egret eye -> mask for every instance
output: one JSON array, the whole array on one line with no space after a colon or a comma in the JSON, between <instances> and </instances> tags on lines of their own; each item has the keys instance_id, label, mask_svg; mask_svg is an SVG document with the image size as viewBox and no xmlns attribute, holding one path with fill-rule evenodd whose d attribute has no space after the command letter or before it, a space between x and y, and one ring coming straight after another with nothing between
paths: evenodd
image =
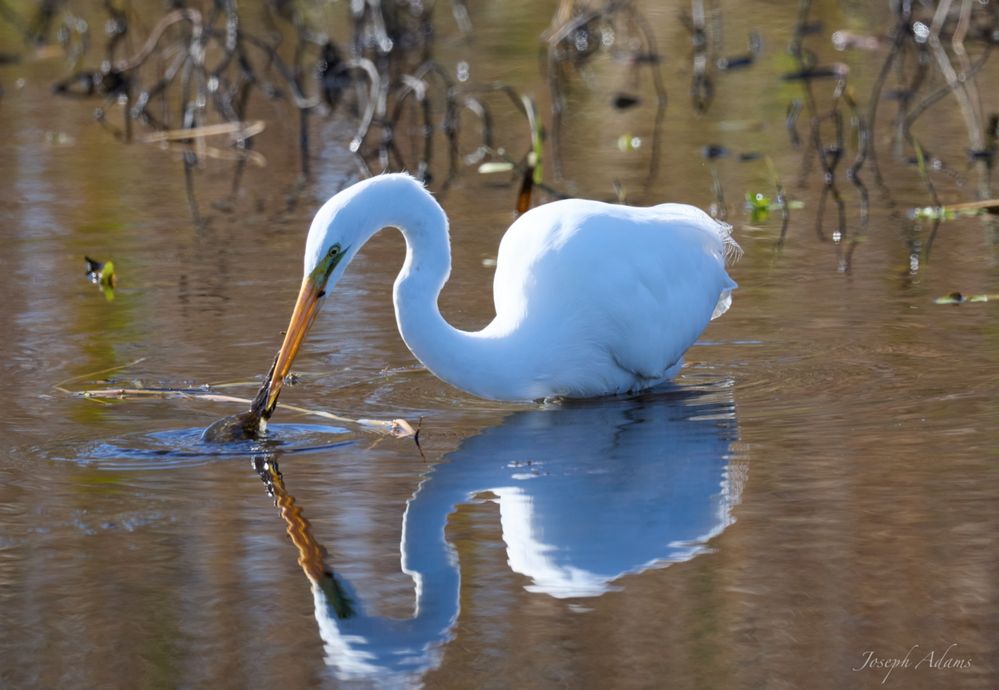
<instances>
[{"instance_id":1,"label":"egret eye","mask_svg":"<svg viewBox=\"0 0 999 690\"><path fill-rule=\"evenodd\" d=\"M342 252L341 248L339 244L336 244L329 248L327 255L327 259L323 260L320 265L324 270L325 275L324 280L328 280L334 270L339 262Z\"/></svg>"}]
</instances>

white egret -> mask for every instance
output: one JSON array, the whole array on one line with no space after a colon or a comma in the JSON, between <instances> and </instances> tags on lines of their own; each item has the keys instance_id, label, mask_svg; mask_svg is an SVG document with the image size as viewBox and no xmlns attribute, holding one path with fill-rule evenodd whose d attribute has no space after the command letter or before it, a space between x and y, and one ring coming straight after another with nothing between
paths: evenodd
<instances>
[{"instance_id":1,"label":"white egret","mask_svg":"<svg viewBox=\"0 0 999 690\"><path fill-rule=\"evenodd\" d=\"M274 409L283 381L321 305L365 242L385 226L399 229L406 240L406 258L393 286L397 326L407 346L424 366L447 383L483 398L510 401L535 400L554 396L589 397L638 391L666 381L679 369L683 355L711 320L727 310L735 284L725 271L726 260L739 252L727 226L690 205L668 204L639 208L577 199L552 202L524 213L506 232L500 244L493 286L496 317L477 333L456 329L444 320L436 303L451 270L448 220L442 208L420 182L405 174L385 174L358 183L333 196L318 211L309 230L304 259L304 279L266 393L265 417Z\"/></svg>"}]
</instances>

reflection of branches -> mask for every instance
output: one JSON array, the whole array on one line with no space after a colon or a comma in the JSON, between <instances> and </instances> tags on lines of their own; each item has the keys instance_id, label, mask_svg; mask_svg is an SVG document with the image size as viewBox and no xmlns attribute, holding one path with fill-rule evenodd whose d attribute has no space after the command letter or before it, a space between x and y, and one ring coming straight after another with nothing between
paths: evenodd
<instances>
[{"instance_id":1,"label":"reflection of branches","mask_svg":"<svg viewBox=\"0 0 999 690\"><path fill-rule=\"evenodd\" d=\"M942 204L931 174L937 170L950 173L961 184L961 177L929 154L913 132L914 125L923 114L952 94L968 135L970 162L978 171L978 198L991 196L990 170L994 154L993 145L987 139L976 78L990 55L999 25L999 14L994 6L987 7L969 0L940 0L930 17L919 17L911 3L900 3L895 7L896 21L890 50L875 81L869 107L868 126L873 127L878 105L893 67L902 86L899 90L899 112L896 119L895 144L898 156L905 157L905 147L912 151L912 157L933 205L938 208ZM875 141L867 136L866 148L875 171L875 180L888 191L877 165ZM977 58L972 59L965 46L970 38L980 39L984 46ZM925 246L927 254L935 238L939 222L936 217ZM906 57L914 54L915 69L908 76L904 69ZM937 74L945 83L938 85L939 79L932 79ZM920 91L928 89L919 101Z\"/></svg>"},{"instance_id":2,"label":"reflection of branches","mask_svg":"<svg viewBox=\"0 0 999 690\"><path fill-rule=\"evenodd\" d=\"M347 93L356 92L361 118L349 149L357 153L374 122L385 125L386 99L389 92L388 67L378 65L360 54L344 61L337 46L324 35L314 30L296 4L275 1L266 3L264 17L273 30L262 36L248 31L241 23L234 0L218 0L206 14L190 8L176 9L160 17L138 49L121 59L114 59L120 39L128 32L128 17L108 2L110 32L105 60L98 70L78 72L56 84L56 92L79 97L103 96L107 103L97 111L98 120L123 141L131 141L133 119L159 132L200 128L212 122L237 123L245 119L250 96L255 89L269 98L287 100L298 114L298 141L302 175L308 177L310 152L309 131L312 114L334 112ZM391 55L402 56L410 43L405 32L418 30L429 40L425 26L407 28L384 22L386 12L401 13L398 3L372 3L364 17L354 17L357 30L369 35L372 26L380 25L399 47ZM191 136L183 157L188 199L195 221L201 220L194 194L193 175L210 152L202 138ZM108 104L122 104L125 130L117 131L104 115ZM234 150L248 155L253 144L247 137L231 137ZM231 197L236 196L247 156L237 159ZM421 21L429 21L429 8L422 9ZM294 40L288 45L284 38L289 31Z\"/></svg>"},{"instance_id":3,"label":"reflection of branches","mask_svg":"<svg viewBox=\"0 0 999 690\"><path fill-rule=\"evenodd\" d=\"M847 236L845 203L836 184L836 170L843 156L845 147L843 115L840 111L840 105L847 86L847 74L845 69L839 66L821 67L816 64L816 56L803 45L803 37L809 32L808 15L810 7L810 0L801 0L795 32L789 51L798 61L799 71L784 76L785 80L794 80L802 82L805 99L803 104L796 101L789 106L786 121L786 125L793 144L801 145L795 124L802 109L809 114L809 133L806 141L809 145L804 149L799 184L804 185L813 163L817 162L822 174L823 188L817 205L815 229L820 239L826 239L823 227L826 205L831 196L837 208L837 226L832 235L833 242L838 246ZM836 78L832 105L827 112L819 113L812 85L813 80L831 77ZM827 141L823 134L823 123L831 123L832 141ZM850 166L855 178L863 161ZM781 234L778 246L782 246L786 238L786 228Z\"/></svg>"},{"instance_id":4,"label":"reflection of branches","mask_svg":"<svg viewBox=\"0 0 999 690\"><path fill-rule=\"evenodd\" d=\"M130 71L142 65L153 53L167 29L180 22L185 21L191 23L191 41L199 41L203 32L203 24L200 12L192 9L178 9L164 16L154 27L149 36L137 54L115 65L114 69L120 72Z\"/></svg>"},{"instance_id":5,"label":"reflection of branches","mask_svg":"<svg viewBox=\"0 0 999 690\"><path fill-rule=\"evenodd\" d=\"M869 223L869 197L867 189L861 178L861 172L871 153L870 121L865 119L852 95L849 83L849 70L843 65L819 66L815 55L804 46L804 36L811 32L812 24L808 23L810 0L802 0L799 6L798 21L789 51L798 61L800 70L784 76L785 80L796 80L803 84L804 102L794 101L789 106L785 122L793 147L800 148L803 142L798 136L797 121L802 111L809 115L809 133L802 157L800 184L804 184L811 168L817 163L822 175L823 186L817 206L815 229L820 239L826 240L823 223L829 198L836 204L837 224L830 238L837 247L838 266L841 271L850 272L853 253L861 238L866 234ZM856 142L856 153L846 172L847 179L856 190L859 198L859 229L851 235L848 230L845 202L836 182L837 170L846 152L846 130L847 122ZM819 111L812 85L816 79L835 78L831 104L827 110ZM785 235L783 231L778 246L783 243ZM843 243L847 243L847 250L843 252Z\"/></svg>"},{"instance_id":6,"label":"reflection of branches","mask_svg":"<svg viewBox=\"0 0 999 690\"><path fill-rule=\"evenodd\" d=\"M692 0L691 7L691 15L683 17L684 23L690 33L693 46L691 96L695 110L699 113L705 113L709 108L714 96L714 86L710 71L710 67L712 63L713 42L709 40L709 36L704 5L704 0Z\"/></svg>"},{"instance_id":7,"label":"reflection of branches","mask_svg":"<svg viewBox=\"0 0 999 690\"><path fill-rule=\"evenodd\" d=\"M198 176L208 158L236 160L227 199L212 206L224 210L233 209L247 163L264 163L246 127L254 94L286 104L297 127L301 179L308 179L313 145L309 138L317 119L341 114L357 121L349 146L364 174L391 169L409 169L429 183L434 168L444 167L435 157L442 137L447 151L445 187L463 164L473 164L488 156L505 160L507 150L497 142L487 94L505 92L530 124L533 159L511 160L534 186L559 195L541 182L542 129L514 90L469 86L467 66L455 76L432 59L432 3L410 3L391 0L359 0L348 7L354 35L344 50L314 25L309 4L269 0L262 5L263 31L252 30L241 18L235 0L216 0L197 9L176 2L139 35L141 24L127 5L105 0L106 38L100 67L76 71L55 85L58 94L104 100L95 111L99 123L124 142L154 140L141 129L164 135L161 146L181 152L190 214L198 226L204 222L204 208L196 198ZM653 128L650 180L659 162L659 135L665 112L665 95L651 28L629 0L609 0L601 10L590 10L579 2L562 4L572 10L550 40L552 58L569 56L580 66L588 54L604 51L628 62L634 74L650 69L658 105ZM471 153L462 158L462 126L471 114L482 134ZM464 0L451 0L452 14L463 32L470 28ZM227 124L225 145L209 145L205 133ZM42 7L53 22L61 10L62 2L48 1ZM0 0L0 10L7 10L6 0Z\"/></svg>"},{"instance_id":8,"label":"reflection of branches","mask_svg":"<svg viewBox=\"0 0 999 690\"><path fill-rule=\"evenodd\" d=\"M456 115L457 103L453 82L444 69L434 61L427 61L411 75L403 75L400 86L396 91L395 102L391 118L384 125L386 134L383 146L389 152L394 153L403 166L402 158L395 143L394 132L401 120L406 103L410 98L415 99L419 113L417 117L420 124L416 130L420 135L414 138L414 144L422 143L422 151L418 156L418 163L415 168L417 177L422 180L429 181L429 170L433 153L434 118L429 93L434 83L438 83L444 100L444 111L440 129L446 137L449 155L447 180L451 179L456 172L458 123Z\"/></svg>"},{"instance_id":9,"label":"reflection of branches","mask_svg":"<svg viewBox=\"0 0 999 690\"><path fill-rule=\"evenodd\" d=\"M797 130L797 121L800 115L802 108L802 103L798 100L794 100L788 106L785 118L785 126L788 132L789 138L792 148L797 149L801 148L801 141L800 136Z\"/></svg>"},{"instance_id":10,"label":"reflection of branches","mask_svg":"<svg viewBox=\"0 0 999 690\"><path fill-rule=\"evenodd\" d=\"M908 34L911 9L911 3L900 3L897 13L896 23L892 33L892 41L890 50L875 80L868 106L867 122L871 128L875 127L877 112L884 86L891 69L896 60ZM884 184L877 158L877 150L872 137L868 140L869 147L868 156L870 160L876 181L883 188ZM901 107L905 107L903 102Z\"/></svg>"},{"instance_id":11,"label":"reflection of branches","mask_svg":"<svg viewBox=\"0 0 999 690\"><path fill-rule=\"evenodd\" d=\"M724 195L724 189L719 174L716 162L714 158L709 158L709 171L711 176L714 201L712 205L712 215L722 221L726 221L728 217L728 210Z\"/></svg>"},{"instance_id":12,"label":"reflection of branches","mask_svg":"<svg viewBox=\"0 0 999 690\"><path fill-rule=\"evenodd\" d=\"M27 43L34 45L40 45L46 42L51 31L52 26L66 0L43 0L39 2L36 12L30 20L26 20L4 0L0 0L0 18L6 21L18 31Z\"/></svg>"},{"instance_id":13,"label":"reflection of branches","mask_svg":"<svg viewBox=\"0 0 999 690\"><path fill-rule=\"evenodd\" d=\"M659 68L660 60L651 28L644 15L635 8L629 0L609 0L599 9L589 7L585 0L562 0L553 20L553 25L543 36L546 45L544 67L552 102L552 140L554 165L557 175L561 177L561 137L562 119L566 106L565 87L570 69L580 70L597 54L606 50L616 50L616 56L624 60L635 72L645 66L649 69L656 95L657 108L653 126L649 181L655 178L658 168L661 125L665 117L666 93Z\"/></svg>"},{"instance_id":14,"label":"reflection of branches","mask_svg":"<svg viewBox=\"0 0 999 690\"><path fill-rule=\"evenodd\" d=\"M770 156L766 156L765 161L776 191L776 201L780 208L782 213L782 221L778 241L776 246L778 251L783 248L785 242L790 219L789 204L782 181Z\"/></svg>"},{"instance_id":15,"label":"reflection of branches","mask_svg":"<svg viewBox=\"0 0 999 690\"><path fill-rule=\"evenodd\" d=\"M386 91L380 75L372 62L364 58L355 58L340 64L337 69L338 75L353 71L364 74L368 82L369 88L363 113L356 133L349 146L350 150L355 153L359 150L376 115L380 117L384 116L386 105Z\"/></svg>"},{"instance_id":16,"label":"reflection of branches","mask_svg":"<svg viewBox=\"0 0 999 690\"><path fill-rule=\"evenodd\" d=\"M941 43L940 33L952 3L951 0L941 0L933 20L928 39L929 44L940 70L957 101L964 119L972 152L981 152L985 150L984 135L980 111L981 107L975 80L968 78L970 64L964 46L964 39L967 34L972 8L972 0L962 0L957 24L951 36L952 49L961 69L960 73L955 69ZM989 196L988 166L979 165L980 177L979 196L984 199Z\"/></svg>"},{"instance_id":17,"label":"reflection of branches","mask_svg":"<svg viewBox=\"0 0 999 690\"><path fill-rule=\"evenodd\" d=\"M859 228L850 241L841 267L846 273L851 270L853 253L860 241L867 233L869 225L869 193L860 176L861 169L866 161L867 153L869 149L870 127L860 113L858 105L852 97L849 90L844 89L840 95L849 108L851 123L857 133L857 151L854 159L846 173L848 180L854 185L859 197Z\"/></svg>"},{"instance_id":18,"label":"reflection of branches","mask_svg":"<svg viewBox=\"0 0 999 690\"><path fill-rule=\"evenodd\" d=\"M521 94L508 85L500 83L483 85L473 85L456 90L456 95L465 110L471 112L480 119L482 131L482 143L473 151L465 157L466 162L474 164L488 157L502 161L501 165L512 167L521 183L516 206L517 213L524 213L532 204L531 200L534 189L543 190L549 197L557 199L566 198L566 194L545 183L543 179L542 152L543 145L542 126L535 102L528 96ZM525 155L519 158L512 157L507 150L494 144L493 124L494 120L486 100L490 94L503 95L525 119L530 135L530 144Z\"/></svg>"}]
</instances>

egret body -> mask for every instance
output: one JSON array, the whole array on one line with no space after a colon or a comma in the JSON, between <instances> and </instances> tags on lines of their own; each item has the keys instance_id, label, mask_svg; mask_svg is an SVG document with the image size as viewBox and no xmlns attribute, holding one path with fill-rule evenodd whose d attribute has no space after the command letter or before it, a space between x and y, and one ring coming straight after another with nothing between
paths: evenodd
<instances>
[{"instance_id":1,"label":"egret body","mask_svg":"<svg viewBox=\"0 0 999 690\"><path fill-rule=\"evenodd\" d=\"M398 328L407 346L426 368L447 383L480 397L511 402L556 397L591 397L639 391L667 380L680 368L683 355L710 322L728 309L735 284L725 271L726 259L739 252L727 226L688 204L667 204L641 208L578 199L557 201L530 210L515 221L500 242L493 287L496 317L477 333L456 329L443 319L437 299L450 274L451 258L447 217L439 204L419 182L407 174L385 174L358 183L336 194L319 209L309 230L304 259L304 279L268 388L266 409L272 412L283 381L316 314L357 252L371 236L387 226L399 229L406 240L406 258L395 282L393 295Z\"/></svg>"}]
</instances>

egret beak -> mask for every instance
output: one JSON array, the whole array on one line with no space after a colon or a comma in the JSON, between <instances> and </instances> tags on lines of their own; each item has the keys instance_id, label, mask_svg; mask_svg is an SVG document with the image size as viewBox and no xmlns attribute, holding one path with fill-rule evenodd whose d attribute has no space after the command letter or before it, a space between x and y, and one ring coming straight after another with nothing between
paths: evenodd
<instances>
[{"instance_id":1,"label":"egret beak","mask_svg":"<svg viewBox=\"0 0 999 690\"><path fill-rule=\"evenodd\" d=\"M321 282L313 275L308 275L304 279L282 344L277 357L269 384L263 416L266 420L273 412L285 378L288 374L299 349L318 312L319 299L323 295L327 276L320 276Z\"/></svg>"}]
</instances>

